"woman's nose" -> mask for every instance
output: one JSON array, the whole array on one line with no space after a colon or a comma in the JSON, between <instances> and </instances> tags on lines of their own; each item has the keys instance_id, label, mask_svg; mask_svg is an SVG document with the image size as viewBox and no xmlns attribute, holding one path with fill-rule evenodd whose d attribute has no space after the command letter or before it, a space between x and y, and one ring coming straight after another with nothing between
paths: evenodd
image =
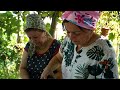
<instances>
[{"instance_id":1,"label":"woman's nose","mask_svg":"<svg viewBox=\"0 0 120 90\"><path fill-rule=\"evenodd\" d=\"M69 37L72 39L75 39L75 35L73 33L69 33Z\"/></svg>"},{"instance_id":2,"label":"woman's nose","mask_svg":"<svg viewBox=\"0 0 120 90\"><path fill-rule=\"evenodd\" d=\"M31 42L35 43L33 42L37 41L35 39L31 39Z\"/></svg>"}]
</instances>

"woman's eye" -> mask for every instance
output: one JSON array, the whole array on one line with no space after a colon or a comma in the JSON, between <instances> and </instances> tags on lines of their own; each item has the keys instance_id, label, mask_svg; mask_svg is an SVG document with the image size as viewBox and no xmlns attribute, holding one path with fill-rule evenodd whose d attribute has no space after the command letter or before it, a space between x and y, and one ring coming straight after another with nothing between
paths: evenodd
<instances>
[{"instance_id":1,"label":"woman's eye","mask_svg":"<svg viewBox=\"0 0 120 90\"><path fill-rule=\"evenodd\" d=\"M71 33L67 31L67 34Z\"/></svg>"},{"instance_id":2,"label":"woman's eye","mask_svg":"<svg viewBox=\"0 0 120 90\"><path fill-rule=\"evenodd\" d=\"M75 35L79 35L81 33L79 32L67 32L67 34L70 34L71 33Z\"/></svg>"},{"instance_id":3,"label":"woman's eye","mask_svg":"<svg viewBox=\"0 0 120 90\"><path fill-rule=\"evenodd\" d=\"M30 39L31 39L31 37L27 37Z\"/></svg>"},{"instance_id":4,"label":"woman's eye","mask_svg":"<svg viewBox=\"0 0 120 90\"><path fill-rule=\"evenodd\" d=\"M79 34L81 33L79 32L74 32L74 34L78 35Z\"/></svg>"},{"instance_id":5,"label":"woman's eye","mask_svg":"<svg viewBox=\"0 0 120 90\"><path fill-rule=\"evenodd\" d=\"M38 37L32 37L36 39Z\"/></svg>"}]
</instances>

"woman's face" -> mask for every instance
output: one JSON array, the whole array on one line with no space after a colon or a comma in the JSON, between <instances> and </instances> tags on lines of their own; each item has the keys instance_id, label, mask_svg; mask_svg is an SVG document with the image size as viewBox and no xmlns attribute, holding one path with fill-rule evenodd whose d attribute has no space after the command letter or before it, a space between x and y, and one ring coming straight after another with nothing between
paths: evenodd
<instances>
[{"instance_id":1,"label":"woman's face","mask_svg":"<svg viewBox=\"0 0 120 90\"><path fill-rule=\"evenodd\" d=\"M91 37L93 32L91 31L93 30L82 29L82 30L77 26L76 25L71 23L72 22L66 22L68 23L64 23L65 28L67 32L68 37L72 40L73 43L77 45L84 45L89 41Z\"/></svg>"},{"instance_id":2,"label":"woman's face","mask_svg":"<svg viewBox=\"0 0 120 90\"><path fill-rule=\"evenodd\" d=\"M38 31L32 30L26 33L30 41L37 46L38 46L42 45L45 41L45 35L46 37L45 32L40 31L42 32Z\"/></svg>"}]
</instances>

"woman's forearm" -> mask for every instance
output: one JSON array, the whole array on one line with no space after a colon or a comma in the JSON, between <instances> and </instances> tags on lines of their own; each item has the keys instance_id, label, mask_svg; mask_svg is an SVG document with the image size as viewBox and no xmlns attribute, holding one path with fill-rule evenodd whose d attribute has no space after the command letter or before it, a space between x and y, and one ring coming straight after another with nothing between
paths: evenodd
<instances>
[{"instance_id":1,"label":"woman's forearm","mask_svg":"<svg viewBox=\"0 0 120 90\"><path fill-rule=\"evenodd\" d=\"M62 62L62 58L60 54L58 53L57 55L52 58L47 66L47 68L51 69L53 72Z\"/></svg>"},{"instance_id":2,"label":"woman's forearm","mask_svg":"<svg viewBox=\"0 0 120 90\"><path fill-rule=\"evenodd\" d=\"M21 79L29 79L29 76L27 71L25 70L27 69L22 69L24 68L20 69L20 75Z\"/></svg>"},{"instance_id":3,"label":"woman's forearm","mask_svg":"<svg viewBox=\"0 0 120 90\"><path fill-rule=\"evenodd\" d=\"M47 68L48 68L53 71L57 68L60 63L57 57L56 56L52 58L47 66Z\"/></svg>"}]
</instances>

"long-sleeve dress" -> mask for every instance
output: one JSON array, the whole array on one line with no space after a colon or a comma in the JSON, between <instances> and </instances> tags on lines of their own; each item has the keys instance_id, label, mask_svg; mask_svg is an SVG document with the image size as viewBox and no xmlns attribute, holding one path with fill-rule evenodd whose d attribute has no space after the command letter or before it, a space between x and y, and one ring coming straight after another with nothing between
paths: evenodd
<instances>
[{"instance_id":1,"label":"long-sleeve dress","mask_svg":"<svg viewBox=\"0 0 120 90\"><path fill-rule=\"evenodd\" d=\"M27 63L27 71L29 75L30 79L40 79L42 73L44 68L46 67L47 64L48 66L49 61L55 56L53 55L57 55L55 54L59 51L60 43L60 42L55 39L54 39L51 45L47 51L43 54L34 53L31 58L28 54ZM30 45L28 42L25 47L25 49L28 53L28 49Z\"/></svg>"},{"instance_id":2,"label":"long-sleeve dress","mask_svg":"<svg viewBox=\"0 0 120 90\"><path fill-rule=\"evenodd\" d=\"M95 42L90 45L86 47L82 47L79 51L80 52L76 52L76 47L78 47L74 44L72 42L67 36L61 46L60 51L61 49L61 54L63 55L62 68L62 75L63 79L118 79L118 69L116 57L114 49L109 40L106 39L101 37L102 38L97 39Z\"/></svg>"}]
</instances>

